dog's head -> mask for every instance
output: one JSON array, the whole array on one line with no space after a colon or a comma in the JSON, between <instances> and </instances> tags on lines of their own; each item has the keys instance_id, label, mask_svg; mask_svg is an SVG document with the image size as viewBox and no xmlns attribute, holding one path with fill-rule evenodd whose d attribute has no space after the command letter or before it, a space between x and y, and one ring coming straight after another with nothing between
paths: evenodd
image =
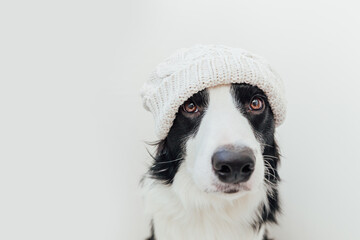
<instances>
[{"instance_id":1,"label":"dog's head","mask_svg":"<svg viewBox=\"0 0 360 240\"><path fill-rule=\"evenodd\" d=\"M172 184L177 181L182 181L186 178L187 183L194 185L198 191L226 198L240 197L249 193L265 189L271 190L273 195L279 177L277 171L279 156L274 136L275 126L274 116L266 96L258 87L246 84L227 84L205 89L195 94L181 105L171 128L166 138L159 143L154 163L149 172L152 177L161 181L165 184Z\"/></svg>"},{"instance_id":2,"label":"dog's head","mask_svg":"<svg viewBox=\"0 0 360 240\"><path fill-rule=\"evenodd\" d=\"M198 235L191 236L199 240L204 233L214 234L211 239L228 238L234 239L241 234L249 233L249 239L258 234L257 240L264 237L263 223L275 222L279 206L277 187L279 179L277 168L279 156L274 136L275 128L283 122L286 112L286 104L283 84L279 76L263 58L243 50L216 45L202 45L187 49L181 49L158 66L144 85L141 93L144 107L154 115L156 135L162 140L157 143L157 151L150 169L143 182L146 199L146 209L151 215L156 229L164 239L170 239L168 233L176 232L178 236L183 236L181 229L189 224L205 227L198 231L196 226L187 234L192 234L197 231ZM175 220L182 226L179 231L175 228L168 229L168 222ZM232 233L234 237L222 237L223 229L228 229L227 233Z\"/></svg>"}]
</instances>

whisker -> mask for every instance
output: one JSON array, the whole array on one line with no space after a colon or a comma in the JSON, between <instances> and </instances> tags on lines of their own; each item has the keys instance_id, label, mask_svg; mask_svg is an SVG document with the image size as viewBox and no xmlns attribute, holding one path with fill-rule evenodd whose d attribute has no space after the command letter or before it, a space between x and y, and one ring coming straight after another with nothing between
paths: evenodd
<instances>
[{"instance_id":1,"label":"whisker","mask_svg":"<svg viewBox=\"0 0 360 240\"><path fill-rule=\"evenodd\" d=\"M273 170L271 171L275 174L276 173L275 170L271 165L265 158L264 160L265 166L269 167L267 168L271 170Z\"/></svg>"},{"instance_id":2,"label":"whisker","mask_svg":"<svg viewBox=\"0 0 360 240\"><path fill-rule=\"evenodd\" d=\"M183 160L182 156L181 158L179 158L172 160L160 162L154 162L154 165L158 165L163 164L174 162Z\"/></svg>"},{"instance_id":3,"label":"whisker","mask_svg":"<svg viewBox=\"0 0 360 240\"><path fill-rule=\"evenodd\" d=\"M270 181L266 179L265 178L265 183L270 186L273 187L277 187L277 184Z\"/></svg>"},{"instance_id":4,"label":"whisker","mask_svg":"<svg viewBox=\"0 0 360 240\"><path fill-rule=\"evenodd\" d=\"M262 143L262 145L269 147L274 148L274 146L268 144Z\"/></svg>"},{"instance_id":5,"label":"whisker","mask_svg":"<svg viewBox=\"0 0 360 240\"><path fill-rule=\"evenodd\" d=\"M153 155L147 147L145 147L145 148L147 152L153 160L156 160L155 156Z\"/></svg>"},{"instance_id":6,"label":"whisker","mask_svg":"<svg viewBox=\"0 0 360 240\"><path fill-rule=\"evenodd\" d=\"M151 171L151 174L156 174L167 171L169 168L164 168L166 169L162 169L157 171Z\"/></svg>"},{"instance_id":7,"label":"whisker","mask_svg":"<svg viewBox=\"0 0 360 240\"><path fill-rule=\"evenodd\" d=\"M275 159L280 159L278 157L270 155L264 155L262 156L267 157Z\"/></svg>"},{"instance_id":8,"label":"whisker","mask_svg":"<svg viewBox=\"0 0 360 240\"><path fill-rule=\"evenodd\" d=\"M278 180L277 172L275 170L271 165L265 158L264 160L264 164L266 168L265 167L266 171L265 174L275 179L276 180ZM270 171L271 169L271 173ZM267 178L266 180L268 180Z\"/></svg>"}]
</instances>

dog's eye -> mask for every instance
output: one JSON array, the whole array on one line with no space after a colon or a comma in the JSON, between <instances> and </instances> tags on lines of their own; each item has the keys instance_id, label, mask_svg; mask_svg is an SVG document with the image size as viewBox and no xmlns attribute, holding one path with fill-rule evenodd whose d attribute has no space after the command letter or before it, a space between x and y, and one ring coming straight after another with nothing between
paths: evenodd
<instances>
[{"instance_id":1,"label":"dog's eye","mask_svg":"<svg viewBox=\"0 0 360 240\"><path fill-rule=\"evenodd\" d=\"M183 110L188 113L195 113L199 111L199 110L195 103L191 102L192 101L188 101L184 103L183 106Z\"/></svg>"},{"instance_id":2,"label":"dog's eye","mask_svg":"<svg viewBox=\"0 0 360 240\"><path fill-rule=\"evenodd\" d=\"M263 109L264 105L264 101L259 97L255 97L251 100L250 105L250 110L257 111Z\"/></svg>"}]
</instances>

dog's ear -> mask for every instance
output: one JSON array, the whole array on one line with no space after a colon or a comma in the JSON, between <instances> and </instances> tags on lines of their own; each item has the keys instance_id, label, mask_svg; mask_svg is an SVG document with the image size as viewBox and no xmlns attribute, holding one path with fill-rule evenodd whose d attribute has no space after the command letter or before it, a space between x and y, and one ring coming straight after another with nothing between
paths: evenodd
<instances>
[{"instance_id":1,"label":"dog's ear","mask_svg":"<svg viewBox=\"0 0 360 240\"><path fill-rule=\"evenodd\" d=\"M183 160L181 156L177 153L172 153L167 143L166 137L165 139L152 144L152 145L156 145L156 151L155 156L151 156L154 160L154 161L148 172L151 177L155 179L159 180L166 184L171 184L179 167L182 160Z\"/></svg>"},{"instance_id":2,"label":"dog's ear","mask_svg":"<svg viewBox=\"0 0 360 240\"><path fill-rule=\"evenodd\" d=\"M166 155L167 151L168 152L166 148L165 141L166 143L166 139L160 141L158 141L156 148L156 156L157 158L161 158L161 155Z\"/></svg>"},{"instance_id":3,"label":"dog's ear","mask_svg":"<svg viewBox=\"0 0 360 240\"><path fill-rule=\"evenodd\" d=\"M160 155L164 148L165 138L164 140L154 141L146 141L145 144L150 146L154 148L155 148L155 154L152 154L149 150L147 147L146 149L148 153L151 157L152 159L156 161L156 158Z\"/></svg>"}]
</instances>

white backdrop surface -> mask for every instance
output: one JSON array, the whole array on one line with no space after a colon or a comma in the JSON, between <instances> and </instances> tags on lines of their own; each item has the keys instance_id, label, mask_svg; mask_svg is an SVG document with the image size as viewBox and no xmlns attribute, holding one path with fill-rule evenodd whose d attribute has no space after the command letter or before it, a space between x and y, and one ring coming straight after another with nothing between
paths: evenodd
<instances>
[{"instance_id":1,"label":"white backdrop surface","mask_svg":"<svg viewBox=\"0 0 360 240\"><path fill-rule=\"evenodd\" d=\"M277 240L302 240L306 239L347 240L360 239L359 223L360 207L360 160L359 153L360 119L359 106L360 76L360 25L359 4L355 1L284 1L195 0L169 1L165 0L139 1L77 1L1 1L0 6L0 239L143 239L148 233L148 220L143 217L143 207L138 183L149 161L144 142L154 140L152 115L142 109L139 92L141 86L155 66L176 49L200 43L214 43L244 48L267 58L284 79L288 98L288 117L277 133L283 156L281 169L283 213L280 223L272 232Z\"/></svg>"}]
</instances>

